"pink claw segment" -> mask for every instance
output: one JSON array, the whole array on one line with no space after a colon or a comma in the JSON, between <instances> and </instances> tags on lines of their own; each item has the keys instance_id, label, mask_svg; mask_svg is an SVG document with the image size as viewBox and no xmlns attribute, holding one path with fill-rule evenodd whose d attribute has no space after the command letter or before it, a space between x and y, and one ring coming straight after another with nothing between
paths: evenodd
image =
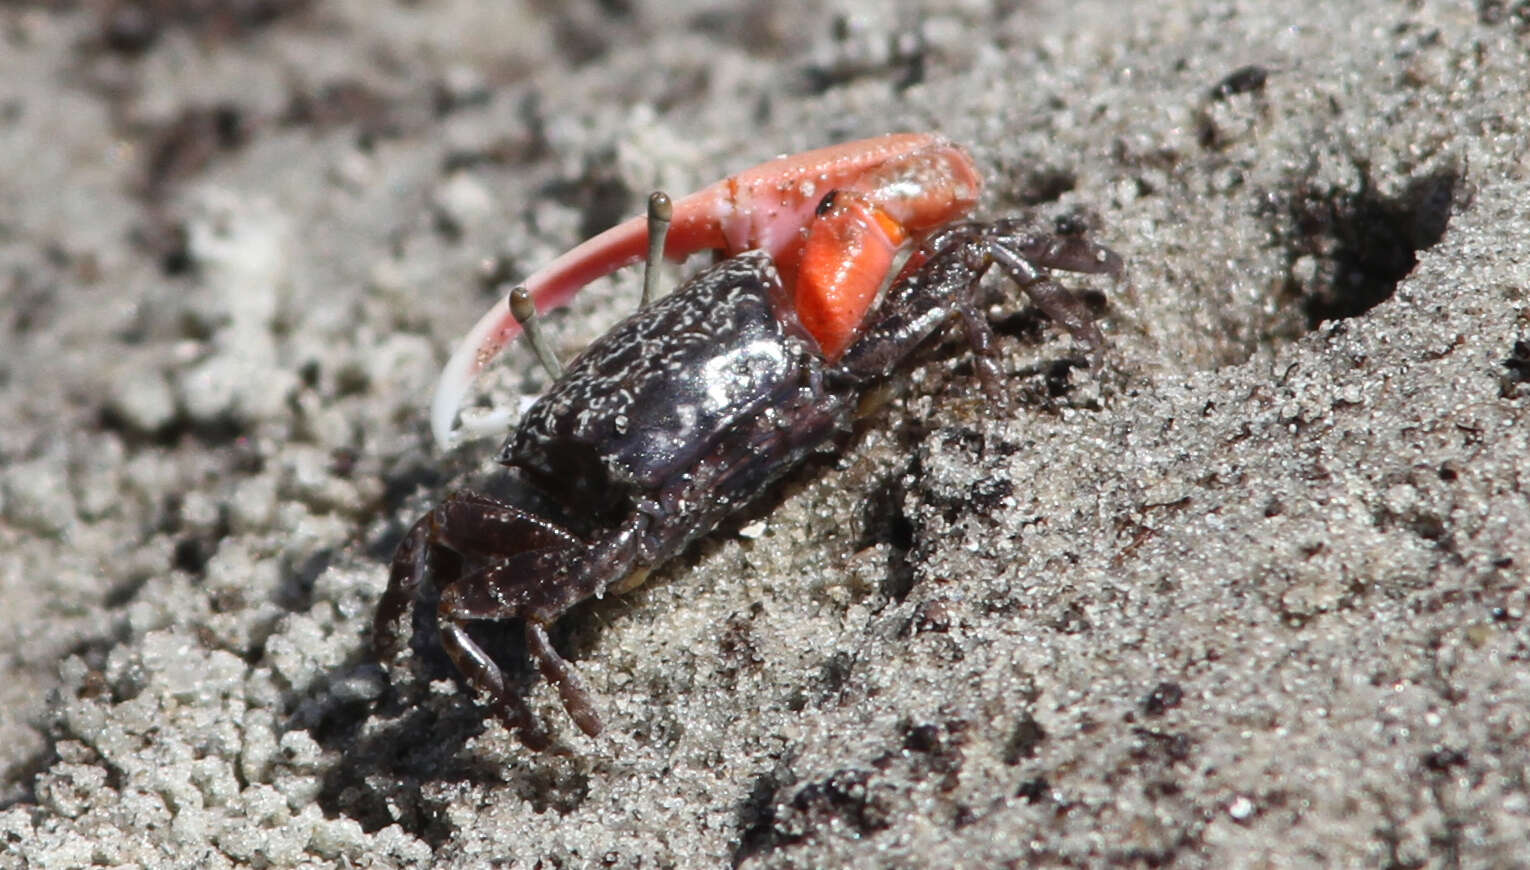
<instances>
[{"instance_id":1,"label":"pink claw segment","mask_svg":"<svg viewBox=\"0 0 1530 870\"><path fill-rule=\"evenodd\" d=\"M858 191L914 239L964 214L974 203L982 182L966 151L933 133L904 133L845 143L773 160L727 178L675 202L663 257L674 262L702 250L721 250L727 257L758 248L771 253L786 284L794 286L809 226L823 197L837 188ZM581 243L529 277L525 283L539 312L564 306L583 285L645 258L647 247L646 218L637 216ZM456 414L474 378L521 330L503 299L480 319L452 354L442 372L432 401L431 422L433 435L441 447L450 446Z\"/></svg>"}]
</instances>

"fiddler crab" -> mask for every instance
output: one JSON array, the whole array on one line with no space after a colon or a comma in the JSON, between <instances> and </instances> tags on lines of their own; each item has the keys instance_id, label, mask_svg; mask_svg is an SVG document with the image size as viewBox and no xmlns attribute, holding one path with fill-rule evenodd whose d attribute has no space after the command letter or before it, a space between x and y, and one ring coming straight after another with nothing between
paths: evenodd
<instances>
[{"instance_id":1,"label":"fiddler crab","mask_svg":"<svg viewBox=\"0 0 1530 870\"><path fill-rule=\"evenodd\" d=\"M975 355L975 371L989 396L1001 396L994 335L983 310L979 279L995 264L1098 359L1104 342L1084 304L1049 277L1049 270L1119 275L1122 261L1109 250L1075 235L1053 235L1021 220L964 221L979 196L981 176L967 151L935 134L896 134L824 148L763 163L674 202L655 192L646 217L631 219L577 246L537 272L482 318L449 360L437 388L430 421L438 442L450 444L457 411L474 377L522 329L554 382L523 416L495 458L510 471L496 473L482 489L455 490L413 525L397 549L373 625L376 653L386 662L398 649L398 626L428 576L437 588L440 643L469 686L487 696L494 712L531 748L546 748L550 739L494 661L467 631L472 621L522 619L530 654L577 726L592 738L603 730L588 688L549 640L548 627L583 599L625 592L816 453L830 448L855 421L861 401L948 323L956 322ZM584 283L644 260L643 304L561 370L536 326L536 311L563 305ZM656 301L656 264L708 249L725 257Z\"/></svg>"}]
</instances>

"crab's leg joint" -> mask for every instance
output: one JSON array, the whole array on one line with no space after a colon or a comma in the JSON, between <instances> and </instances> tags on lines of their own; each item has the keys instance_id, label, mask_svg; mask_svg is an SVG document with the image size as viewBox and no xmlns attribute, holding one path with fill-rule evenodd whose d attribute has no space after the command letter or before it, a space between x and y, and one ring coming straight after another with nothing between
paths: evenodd
<instances>
[{"instance_id":1,"label":"crab's leg joint","mask_svg":"<svg viewBox=\"0 0 1530 870\"><path fill-rule=\"evenodd\" d=\"M522 284L515 287L510 291L508 304L513 316L524 332L538 359L551 380L556 381L563 373L562 365L553 352L539 321L539 317L526 285Z\"/></svg>"},{"instance_id":2,"label":"crab's leg joint","mask_svg":"<svg viewBox=\"0 0 1530 870\"><path fill-rule=\"evenodd\" d=\"M661 191L653 191L648 200L647 222L648 238L648 250L645 263L641 302L642 307L649 305L654 298L659 278L659 266L662 259L666 240L673 217L673 205L669 196Z\"/></svg>"},{"instance_id":3,"label":"crab's leg joint","mask_svg":"<svg viewBox=\"0 0 1530 870\"><path fill-rule=\"evenodd\" d=\"M1105 341L1086 305L1073 293L1050 279L1048 269L1061 269L1074 272L1109 275L1119 280L1125 265L1115 253L1078 237L1042 238L1017 234L1000 236L989 248L989 255L1027 294L1046 314L1061 325L1087 349L1090 366L1098 371L1102 367Z\"/></svg>"}]
</instances>

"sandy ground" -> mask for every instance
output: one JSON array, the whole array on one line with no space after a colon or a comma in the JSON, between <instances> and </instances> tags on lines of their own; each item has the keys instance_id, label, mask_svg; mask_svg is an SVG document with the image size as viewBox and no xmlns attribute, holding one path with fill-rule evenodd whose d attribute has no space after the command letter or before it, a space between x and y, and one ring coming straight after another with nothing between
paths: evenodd
<instances>
[{"instance_id":1,"label":"sandy ground","mask_svg":"<svg viewBox=\"0 0 1530 870\"><path fill-rule=\"evenodd\" d=\"M233 2L0 2L0 420L0 865L675 867L1314 866L1530 866L1530 538L1530 8L1522 2L1104 2L776 3L742 15L716 3ZM648 189L688 190L775 154L898 129L936 129L969 146L989 177L981 216L1027 213L1082 225L1130 262L1127 284L1083 280L1112 348L1103 372L1069 367L1070 339L1014 299L998 316L1010 406L986 401L958 344L938 346L838 458L813 465L634 593L577 609L555 635L593 689L609 728L588 740L528 670L513 631L487 632L556 736L552 753L530 753L463 691L425 630L416 655L385 670L369 660L370 615L403 528L494 450L485 440L443 455L428 438L425 404L439 363L498 287L639 206ZM636 275L595 285L550 325L566 356L631 309ZM480 399L512 406L545 384L524 347L513 350Z\"/></svg>"}]
</instances>

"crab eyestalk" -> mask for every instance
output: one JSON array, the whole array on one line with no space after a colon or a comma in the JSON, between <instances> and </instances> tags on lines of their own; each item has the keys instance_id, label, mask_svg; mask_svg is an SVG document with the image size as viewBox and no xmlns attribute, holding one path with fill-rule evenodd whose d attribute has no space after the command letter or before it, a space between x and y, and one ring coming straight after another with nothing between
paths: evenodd
<instances>
[{"instance_id":1,"label":"crab eyestalk","mask_svg":"<svg viewBox=\"0 0 1530 870\"><path fill-rule=\"evenodd\" d=\"M648 240L648 250L645 263L641 302L641 307L647 307L652 301L656 292L659 275L659 268L663 255L665 242L673 216L673 205L671 200L663 191L655 191L649 196L647 218Z\"/></svg>"},{"instance_id":2,"label":"crab eyestalk","mask_svg":"<svg viewBox=\"0 0 1530 870\"><path fill-rule=\"evenodd\" d=\"M563 367L552 350L540 325L536 310L526 286L522 284L513 288L509 293L508 305L516 321L525 333L530 344L549 378L555 381L562 376Z\"/></svg>"}]
</instances>

